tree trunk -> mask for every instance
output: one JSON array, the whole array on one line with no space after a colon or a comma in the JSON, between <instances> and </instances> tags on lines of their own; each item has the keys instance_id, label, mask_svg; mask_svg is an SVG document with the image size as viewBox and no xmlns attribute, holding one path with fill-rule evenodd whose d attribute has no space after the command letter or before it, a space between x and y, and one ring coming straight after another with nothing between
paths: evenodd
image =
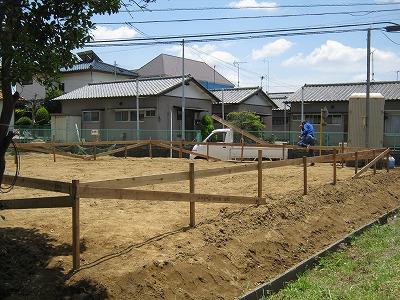
<instances>
[{"instance_id":1,"label":"tree trunk","mask_svg":"<svg viewBox=\"0 0 400 300\"><path fill-rule=\"evenodd\" d=\"M0 117L0 186L3 180L3 176L5 169L5 154L9 146L14 135L14 132L8 132L11 119L13 114L16 101L18 100L20 96L18 92L12 93L11 86L11 82L8 81L4 79L1 82L2 86L3 100L3 106ZM4 71L4 68L1 70Z\"/></svg>"}]
</instances>

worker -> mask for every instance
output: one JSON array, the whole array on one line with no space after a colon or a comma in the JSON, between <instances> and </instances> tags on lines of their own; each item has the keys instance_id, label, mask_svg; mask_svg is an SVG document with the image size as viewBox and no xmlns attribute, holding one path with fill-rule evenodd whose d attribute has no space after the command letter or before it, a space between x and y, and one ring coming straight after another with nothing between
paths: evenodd
<instances>
[{"instance_id":1,"label":"worker","mask_svg":"<svg viewBox=\"0 0 400 300\"><path fill-rule=\"evenodd\" d=\"M313 146L316 144L316 140L314 136L314 129L312 124L307 121L303 121L299 127L301 128L301 133L299 136L299 140L298 145L300 146L310 148L308 147ZM309 158L314 156L314 151L313 149L309 149L308 154ZM312 166L315 163L311 163Z\"/></svg>"}]
</instances>

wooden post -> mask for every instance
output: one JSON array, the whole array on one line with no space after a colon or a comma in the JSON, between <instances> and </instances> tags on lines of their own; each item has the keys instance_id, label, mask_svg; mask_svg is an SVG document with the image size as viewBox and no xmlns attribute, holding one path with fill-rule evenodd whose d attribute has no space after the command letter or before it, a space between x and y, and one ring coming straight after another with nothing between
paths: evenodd
<instances>
[{"instance_id":1,"label":"wooden post","mask_svg":"<svg viewBox=\"0 0 400 300\"><path fill-rule=\"evenodd\" d=\"M56 153L55 148L55 135L53 135L52 138L52 144L53 148L52 146L53 150L53 161L56 162L56 156L55 151Z\"/></svg>"},{"instance_id":2,"label":"wooden post","mask_svg":"<svg viewBox=\"0 0 400 300\"><path fill-rule=\"evenodd\" d=\"M73 200L72 213L72 244L73 266L73 270L78 270L80 267L80 232L79 209L79 204L80 200L77 196L77 189L79 185L79 180L73 180L72 183L70 195L71 196Z\"/></svg>"},{"instance_id":3,"label":"wooden post","mask_svg":"<svg viewBox=\"0 0 400 300\"><path fill-rule=\"evenodd\" d=\"M376 162L373 166L373 174L376 175L376 171L377 167L376 166ZM376 150L375 149L371 150L373 151L373 156L375 159L376 155Z\"/></svg>"},{"instance_id":4,"label":"wooden post","mask_svg":"<svg viewBox=\"0 0 400 300\"><path fill-rule=\"evenodd\" d=\"M288 158L286 157L285 159L285 145L283 142L282 147L282 159L285 160Z\"/></svg>"},{"instance_id":5,"label":"wooden post","mask_svg":"<svg viewBox=\"0 0 400 300\"><path fill-rule=\"evenodd\" d=\"M243 162L244 158L244 140L242 135L241 142L241 162Z\"/></svg>"},{"instance_id":6,"label":"wooden post","mask_svg":"<svg viewBox=\"0 0 400 300\"><path fill-rule=\"evenodd\" d=\"M207 149L207 162L209 159L209 145L208 141L206 145Z\"/></svg>"},{"instance_id":7,"label":"wooden post","mask_svg":"<svg viewBox=\"0 0 400 300\"><path fill-rule=\"evenodd\" d=\"M391 154L387 153L386 158L386 164L387 162L386 167L387 172L389 172L390 167L390 163L389 159L390 155Z\"/></svg>"},{"instance_id":8,"label":"wooden post","mask_svg":"<svg viewBox=\"0 0 400 300\"><path fill-rule=\"evenodd\" d=\"M149 156L152 160L152 142L150 138L149 145Z\"/></svg>"},{"instance_id":9,"label":"wooden post","mask_svg":"<svg viewBox=\"0 0 400 300\"><path fill-rule=\"evenodd\" d=\"M305 156L303 156L303 170L304 186L304 193L302 194L307 195L307 157Z\"/></svg>"},{"instance_id":10,"label":"wooden post","mask_svg":"<svg viewBox=\"0 0 400 300\"><path fill-rule=\"evenodd\" d=\"M94 145L93 156L94 160L96 160L96 153L97 155L96 151L97 153L96 143L96 139L94 136L93 147Z\"/></svg>"},{"instance_id":11,"label":"wooden post","mask_svg":"<svg viewBox=\"0 0 400 300\"><path fill-rule=\"evenodd\" d=\"M125 158L127 158L127 144L125 144Z\"/></svg>"},{"instance_id":12,"label":"wooden post","mask_svg":"<svg viewBox=\"0 0 400 300\"><path fill-rule=\"evenodd\" d=\"M356 150L355 155L355 174L357 174L358 170L358 162L359 164L358 157L358 153Z\"/></svg>"},{"instance_id":13,"label":"wooden post","mask_svg":"<svg viewBox=\"0 0 400 300\"><path fill-rule=\"evenodd\" d=\"M258 197L261 198L262 198L262 165L262 150L258 150Z\"/></svg>"},{"instance_id":14,"label":"wooden post","mask_svg":"<svg viewBox=\"0 0 400 300\"><path fill-rule=\"evenodd\" d=\"M337 170L337 161L336 150L337 149L333 148L333 185L336 185L337 173L336 174Z\"/></svg>"},{"instance_id":15,"label":"wooden post","mask_svg":"<svg viewBox=\"0 0 400 300\"><path fill-rule=\"evenodd\" d=\"M182 158L182 154L183 142L181 137L180 143L179 154L179 158Z\"/></svg>"},{"instance_id":16,"label":"wooden post","mask_svg":"<svg viewBox=\"0 0 400 300\"><path fill-rule=\"evenodd\" d=\"M342 141L341 149L341 153L344 154L344 141ZM342 155L341 162L341 166L343 169L344 165L344 162L343 157Z\"/></svg>"},{"instance_id":17,"label":"wooden post","mask_svg":"<svg viewBox=\"0 0 400 300\"><path fill-rule=\"evenodd\" d=\"M189 169L189 173L190 189L190 193L194 193L195 191L195 179L194 166L194 162L190 162ZM190 201L190 226L193 227L195 226L195 202Z\"/></svg>"}]
</instances>

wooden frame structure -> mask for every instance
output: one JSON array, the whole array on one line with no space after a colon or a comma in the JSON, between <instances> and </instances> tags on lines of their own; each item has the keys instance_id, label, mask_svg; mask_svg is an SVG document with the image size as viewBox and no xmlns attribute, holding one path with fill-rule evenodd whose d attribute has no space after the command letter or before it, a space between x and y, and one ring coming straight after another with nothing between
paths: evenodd
<instances>
[{"instance_id":1,"label":"wooden frame structure","mask_svg":"<svg viewBox=\"0 0 400 300\"><path fill-rule=\"evenodd\" d=\"M371 167L376 165L379 160L386 156L387 163L386 168L389 173L389 155L390 149L383 149L377 150L373 149L359 152L336 154L336 150L330 155L269 162L261 160L261 149L258 153L259 162L236 165L228 167L194 171L194 162L189 162L189 171L109 180L81 183L76 179L70 183L66 182L24 177L19 177L14 185L29 188L62 193L64 196L58 196L20 199L0 200L0 209L18 209L49 208L72 207L72 228L73 270L80 269L80 223L79 218L81 198L122 199L126 200L179 201L190 203L190 217L189 222L190 226L195 226L195 202L220 203L234 203L259 205L266 204L266 198L262 197L262 185L263 179L262 170L264 169L303 164L304 172L304 195L307 195L307 163L324 162L333 163L333 184L336 184L336 165L338 160L347 161L355 161L355 174L352 178L357 178ZM257 171L258 197L208 194L195 194L195 179L245 172ZM190 193L138 190L133 188L146 185L166 183L189 180ZM357 172L357 166L360 159L372 159L365 167ZM12 183L14 178L10 175L4 175L3 183L8 184ZM374 175L377 170L374 166Z\"/></svg>"}]
</instances>

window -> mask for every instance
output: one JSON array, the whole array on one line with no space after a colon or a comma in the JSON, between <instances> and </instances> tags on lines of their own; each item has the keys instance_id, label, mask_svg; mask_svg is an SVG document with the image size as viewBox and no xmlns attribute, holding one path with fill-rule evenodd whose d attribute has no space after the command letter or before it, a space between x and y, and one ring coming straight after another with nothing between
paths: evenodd
<instances>
[{"instance_id":1,"label":"window","mask_svg":"<svg viewBox=\"0 0 400 300\"><path fill-rule=\"evenodd\" d=\"M135 109L134 111L130 111L131 119L131 121L137 121L137 112ZM144 121L144 111L139 111L139 121L142 122Z\"/></svg>"},{"instance_id":2,"label":"window","mask_svg":"<svg viewBox=\"0 0 400 300\"><path fill-rule=\"evenodd\" d=\"M136 122L137 120L137 110L130 110L126 109L124 110L115 110L115 122ZM139 110L139 120L140 122L144 122L144 118L151 117L155 117L156 115L155 109L151 109L147 110Z\"/></svg>"},{"instance_id":3,"label":"window","mask_svg":"<svg viewBox=\"0 0 400 300\"><path fill-rule=\"evenodd\" d=\"M120 111L115 111L115 121L118 122L128 122L129 120L129 111L127 110L118 110Z\"/></svg>"},{"instance_id":4,"label":"window","mask_svg":"<svg viewBox=\"0 0 400 300\"><path fill-rule=\"evenodd\" d=\"M63 83L59 83L59 90L65 92L65 84Z\"/></svg>"},{"instance_id":5,"label":"window","mask_svg":"<svg viewBox=\"0 0 400 300\"><path fill-rule=\"evenodd\" d=\"M84 122L99 122L100 120L100 111L83 111L82 113L82 117Z\"/></svg>"},{"instance_id":6,"label":"window","mask_svg":"<svg viewBox=\"0 0 400 300\"><path fill-rule=\"evenodd\" d=\"M145 113L145 117L155 117L156 115L154 108L153 110L146 110Z\"/></svg>"},{"instance_id":7,"label":"window","mask_svg":"<svg viewBox=\"0 0 400 300\"><path fill-rule=\"evenodd\" d=\"M327 124L332 125L342 125L342 115L340 114L329 114L327 120ZM305 116L305 120L306 120L312 124L316 125L320 124L321 115L319 114L306 114ZM301 121L301 114L293 114L292 116L292 120L295 121Z\"/></svg>"}]
</instances>

